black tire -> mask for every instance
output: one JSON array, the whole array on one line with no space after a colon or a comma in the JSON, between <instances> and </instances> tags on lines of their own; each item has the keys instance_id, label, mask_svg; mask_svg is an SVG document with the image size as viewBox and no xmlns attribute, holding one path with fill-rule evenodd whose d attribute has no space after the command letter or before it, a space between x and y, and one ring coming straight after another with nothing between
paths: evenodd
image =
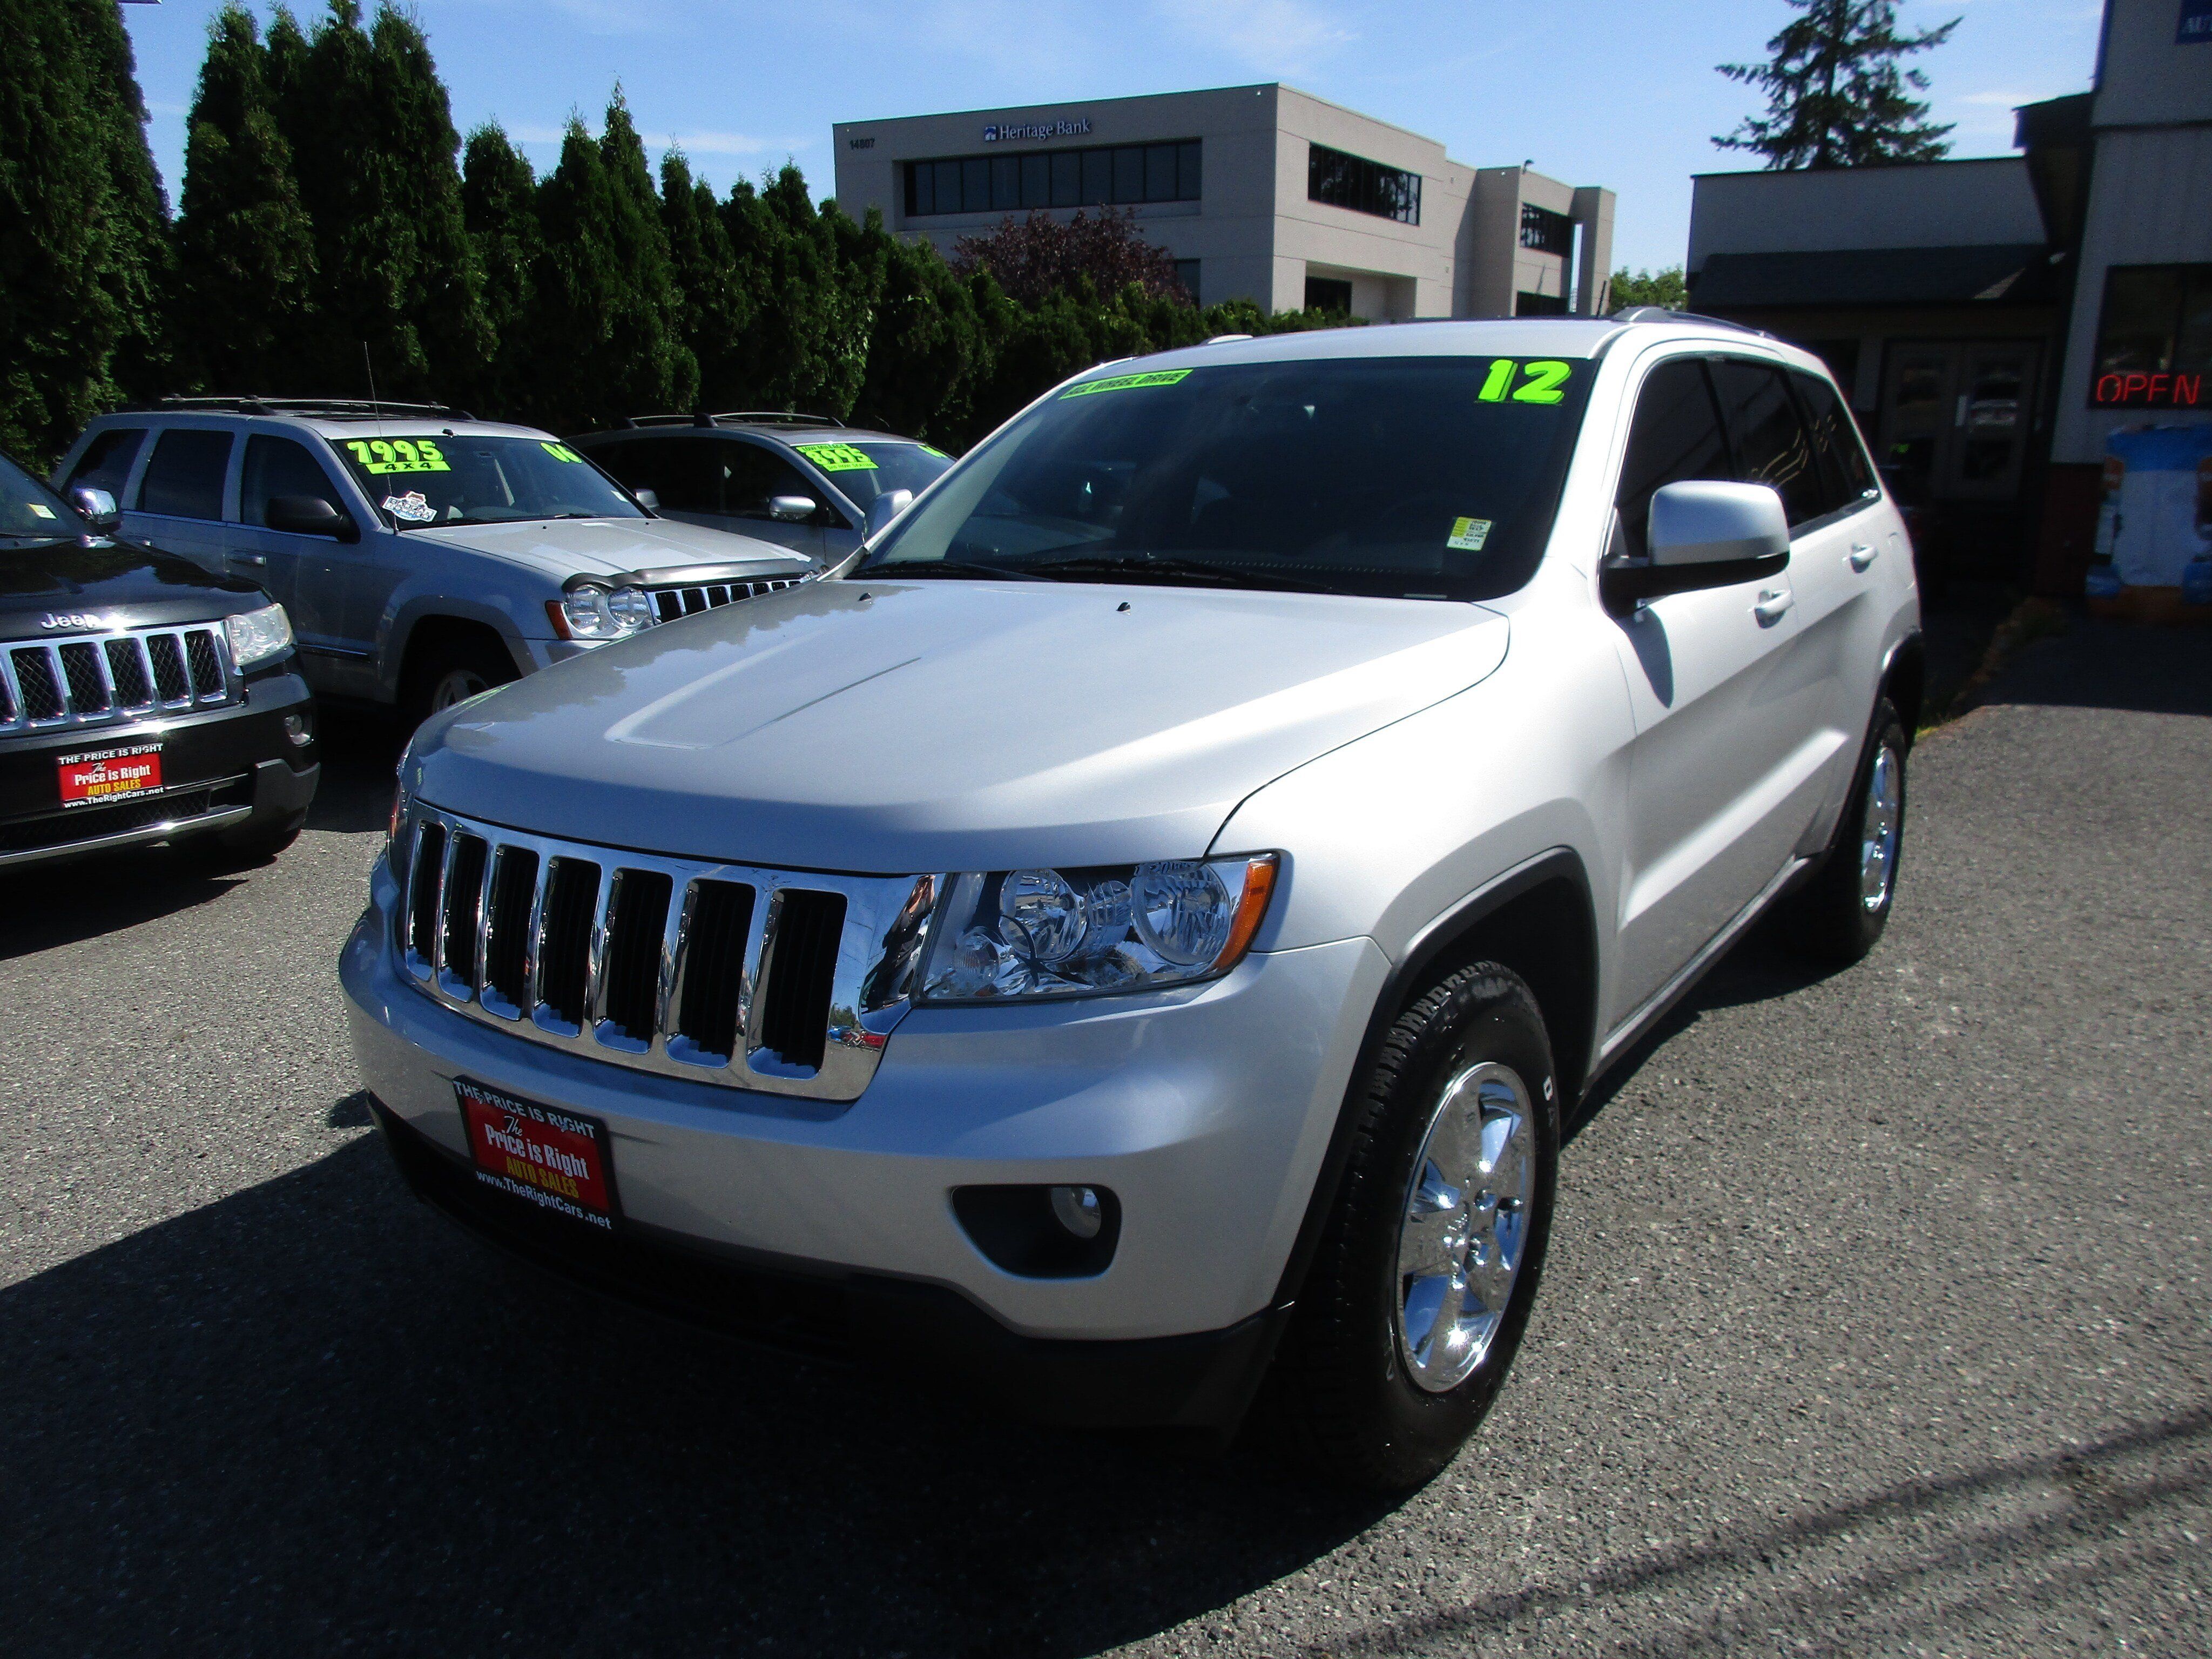
<instances>
[{"instance_id":1,"label":"black tire","mask_svg":"<svg viewBox=\"0 0 2212 1659\"><path fill-rule=\"evenodd\" d=\"M509 683L518 678L516 668L505 647L489 636L459 633L429 641L410 655L401 689L400 707L410 731L456 700L452 694L459 690L466 695Z\"/></svg>"},{"instance_id":2,"label":"black tire","mask_svg":"<svg viewBox=\"0 0 2212 1659\"><path fill-rule=\"evenodd\" d=\"M1878 700L1837 835L1817 873L1790 899L1784 910L1785 931L1791 946L1816 961L1843 967L1863 959L1881 939L1893 907L1905 827L1907 737L1894 706L1885 697ZM1871 902L1864 884L1869 813L1875 801L1874 779L1877 764L1887 753L1893 770L1894 811L1887 872L1878 902Z\"/></svg>"},{"instance_id":3,"label":"black tire","mask_svg":"<svg viewBox=\"0 0 2212 1659\"><path fill-rule=\"evenodd\" d=\"M1266 1414L1293 1432L1327 1474L1361 1488L1402 1491L1425 1483L1447 1465L1480 1423L1497 1396L1521 1340L1540 1277L1556 1191L1559 1115L1551 1048L1535 1000L1522 980L1494 963L1480 963L1457 972L1415 1001L1394 1024L1348 1109L1358 1114L1341 1186L1270 1381ZM1433 1391L1417 1382L1401 1342L1401 1305L1400 1244L1419 1157L1449 1084L1484 1061L1510 1068L1525 1087L1528 1164L1519 1254L1502 1316L1474 1370L1451 1386Z\"/></svg>"},{"instance_id":4,"label":"black tire","mask_svg":"<svg viewBox=\"0 0 2212 1659\"><path fill-rule=\"evenodd\" d=\"M239 830L197 837L180 842L178 849L194 866L212 874L256 867L271 862L295 842L304 828L307 815L304 811L270 825L249 824Z\"/></svg>"}]
</instances>

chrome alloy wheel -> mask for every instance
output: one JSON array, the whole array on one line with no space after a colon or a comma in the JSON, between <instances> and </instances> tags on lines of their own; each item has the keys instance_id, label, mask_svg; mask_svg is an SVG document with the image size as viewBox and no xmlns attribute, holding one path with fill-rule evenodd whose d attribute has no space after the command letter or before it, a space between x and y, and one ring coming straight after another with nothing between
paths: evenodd
<instances>
[{"instance_id":1,"label":"chrome alloy wheel","mask_svg":"<svg viewBox=\"0 0 2212 1659\"><path fill-rule=\"evenodd\" d=\"M442 712L467 699L489 689L489 683L483 674L471 668L457 667L448 671L433 686L429 699L429 709L434 714Z\"/></svg>"},{"instance_id":2,"label":"chrome alloy wheel","mask_svg":"<svg viewBox=\"0 0 2212 1659\"><path fill-rule=\"evenodd\" d=\"M1443 1393L1460 1384L1482 1363L1501 1325L1527 1249L1535 1180L1535 1153L1530 1092L1521 1077L1509 1066L1486 1060L1459 1073L1446 1085L1428 1125L1406 1197L1396 1261L1395 1333L1401 1358L1412 1380L1425 1392Z\"/></svg>"},{"instance_id":3,"label":"chrome alloy wheel","mask_svg":"<svg viewBox=\"0 0 2212 1659\"><path fill-rule=\"evenodd\" d=\"M1885 742L1879 747L1871 768L1862 823L1860 901L1869 913L1880 911L1889 900L1895 870L1902 821L1902 760L1897 750Z\"/></svg>"}]
</instances>

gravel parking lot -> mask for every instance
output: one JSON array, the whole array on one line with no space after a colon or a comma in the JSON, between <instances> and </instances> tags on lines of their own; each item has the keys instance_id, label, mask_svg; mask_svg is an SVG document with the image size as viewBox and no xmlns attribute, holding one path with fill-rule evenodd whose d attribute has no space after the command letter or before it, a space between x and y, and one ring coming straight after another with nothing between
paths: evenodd
<instances>
[{"instance_id":1,"label":"gravel parking lot","mask_svg":"<svg viewBox=\"0 0 2212 1659\"><path fill-rule=\"evenodd\" d=\"M2024 653L1982 706L1918 750L1899 909L1884 945L1856 969L1817 979L1755 937L1618 1073L1567 1151L1555 1250L1527 1346L1499 1410L1442 1480L1395 1506L1309 1489L1260 1444L1204 1462L1144 1440L1054 1434L992 1420L918 1390L895 1349L849 1372L759 1355L599 1303L502 1262L404 1196L356 1095L332 965L380 835L394 744L380 727L339 721L313 827L280 862L239 879L191 877L159 852L0 884L0 1632L17 1654L199 1651L1002 1653L1805 1653L2212 1652L2212 651L2203 638L2076 625Z\"/></svg>"}]
</instances>

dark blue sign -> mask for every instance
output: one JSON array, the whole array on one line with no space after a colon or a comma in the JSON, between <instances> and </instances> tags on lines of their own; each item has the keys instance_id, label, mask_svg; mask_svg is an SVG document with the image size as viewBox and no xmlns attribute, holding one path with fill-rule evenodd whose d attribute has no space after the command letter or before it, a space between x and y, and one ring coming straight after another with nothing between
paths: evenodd
<instances>
[{"instance_id":1,"label":"dark blue sign","mask_svg":"<svg viewBox=\"0 0 2212 1659\"><path fill-rule=\"evenodd\" d=\"M2176 44L2212 44L2212 0L2181 0L2175 38Z\"/></svg>"}]
</instances>

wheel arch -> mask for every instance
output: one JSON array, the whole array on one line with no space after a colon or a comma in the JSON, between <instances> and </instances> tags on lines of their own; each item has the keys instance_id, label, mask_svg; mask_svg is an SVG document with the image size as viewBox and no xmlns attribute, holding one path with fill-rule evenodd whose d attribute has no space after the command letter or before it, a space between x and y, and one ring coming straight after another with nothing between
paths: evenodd
<instances>
[{"instance_id":1,"label":"wheel arch","mask_svg":"<svg viewBox=\"0 0 2212 1659\"><path fill-rule=\"evenodd\" d=\"M1349 1158L1352 1102L1386 1034L1406 1008L1438 981L1477 961L1493 961L1522 976L1536 1000L1553 1046L1563 1115L1590 1079L1596 1043L1600 961L1595 909L1587 870L1575 851L1559 846L1528 860L1454 906L1415 936L1391 970L1376 999L1323 1162L1272 1304L1279 1311L1296 1301L1311 1263Z\"/></svg>"},{"instance_id":2,"label":"wheel arch","mask_svg":"<svg viewBox=\"0 0 2212 1659\"><path fill-rule=\"evenodd\" d=\"M1923 636L1917 629L1900 639L1887 655L1881 679L1881 692L1898 710L1909 746L1914 742L1925 712L1926 655Z\"/></svg>"},{"instance_id":3,"label":"wheel arch","mask_svg":"<svg viewBox=\"0 0 2212 1659\"><path fill-rule=\"evenodd\" d=\"M401 611L391 628L379 678L387 697L398 697L422 653L456 639L467 639L489 644L513 660L518 678L527 674L533 666L527 649L514 629L513 620L501 612L459 602L426 599Z\"/></svg>"}]
</instances>

